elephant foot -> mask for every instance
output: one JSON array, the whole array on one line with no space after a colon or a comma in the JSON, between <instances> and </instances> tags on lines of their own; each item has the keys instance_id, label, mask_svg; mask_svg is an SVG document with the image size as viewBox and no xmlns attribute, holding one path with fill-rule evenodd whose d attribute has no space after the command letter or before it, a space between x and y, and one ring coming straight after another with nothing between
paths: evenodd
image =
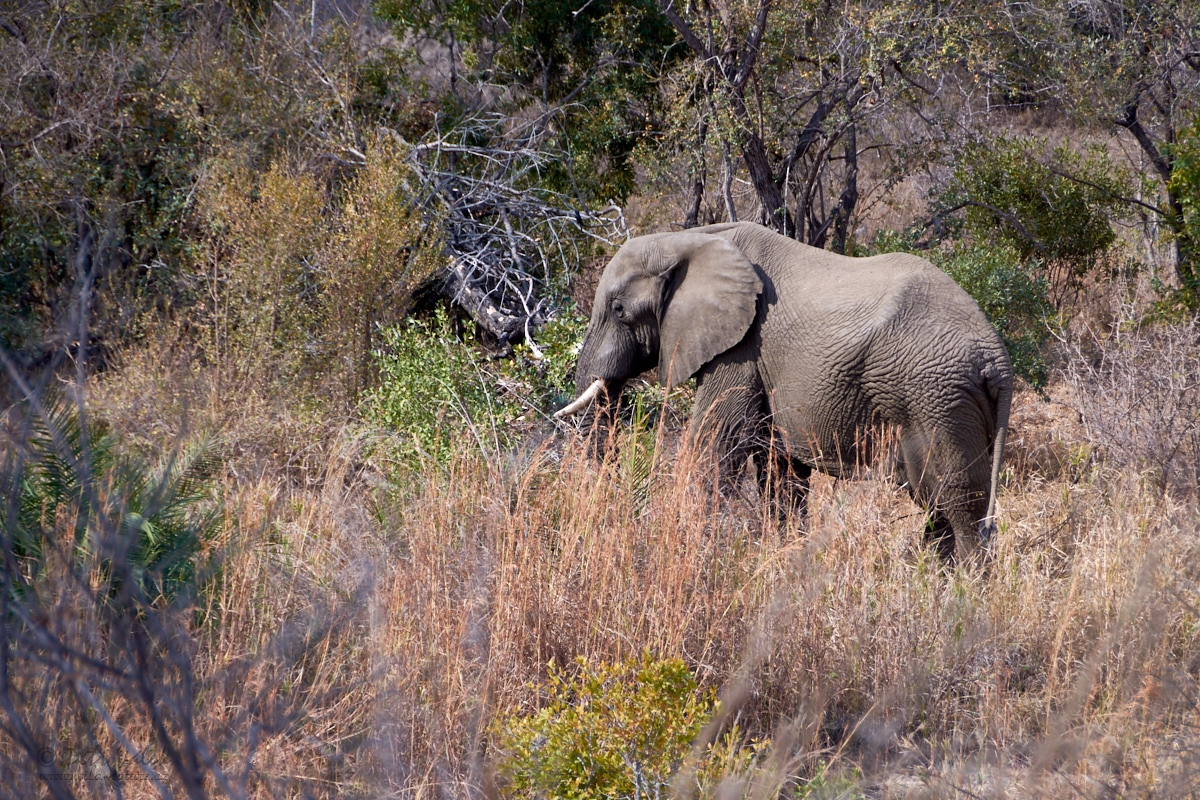
<instances>
[{"instance_id":1,"label":"elephant foot","mask_svg":"<svg viewBox=\"0 0 1200 800\"><path fill-rule=\"evenodd\" d=\"M970 524L965 520L955 520L954 524L944 515L935 511L929 515L925 531L925 540L927 545L935 548L941 560L947 564L969 564L979 559L980 555L986 551L995 529L994 523L988 531L983 523Z\"/></svg>"},{"instance_id":2,"label":"elephant foot","mask_svg":"<svg viewBox=\"0 0 1200 800\"><path fill-rule=\"evenodd\" d=\"M803 527L807 521L808 511L808 501L807 490L792 492L779 492L773 493L769 500L770 512L779 525L783 526L792 521Z\"/></svg>"},{"instance_id":3,"label":"elephant foot","mask_svg":"<svg viewBox=\"0 0 1200 800\"><path fill-rule=\"evenodd\" d=\"M990 518L979 521L976 526L976 532L980 545L984 548L990 547L998 531L998 527L994 518Z\"/></svg>"}]
</instances>

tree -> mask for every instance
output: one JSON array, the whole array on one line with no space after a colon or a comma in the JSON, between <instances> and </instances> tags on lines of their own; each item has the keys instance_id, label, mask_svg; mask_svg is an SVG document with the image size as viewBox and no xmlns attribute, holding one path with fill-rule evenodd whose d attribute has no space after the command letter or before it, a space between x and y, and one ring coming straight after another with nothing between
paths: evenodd
<instances>
[{"instance_id":1,"label":"tree","mask_svg":"<svg viewBox=\"0 0 1200 800\"><path fill-rule=\"evenodd\" d=\"M633 152L640 141L656 129L657 97L654 87L659 70L674 58L674 34L649 0L520 0L513 2L466 0L378 0L375 11L384 19L392 21L401 37L438 43L449 62L448 88L444 106L448 113L440 133L447 133L460 120L472 120L489 111L531 123L533 139L542 137L564 157L548 162L540 175L543 187L574 196L579 205L625 201L636 188Z\"/></svg>"},{"instance_id":2,"label":"tree","mask_svg":"<svg viewBox=\"0 0 1200 800\"><path fill-rule=\"evenodd\" d=\"M1046 56L1036 62L1037 78L1031 69L1009 71L1039 84L1039 103L1054 104L1070 113L1074 123L1085 128L1125 131L1131 140L1131 158L1158 187L1132 195L1113 195L1113 199L1156 225L1164 226L1175 242L1174 280L1191 293L1197 282L1196 265L1200 245L1191 239L1185 223L1184 204L1175 175L1180 134L1200 108L1200 4L1190 0L1151 3L1144 0L1044 0L1020 11L999 41L1002 51L1026 53L1040 49ZM1095 183L1084 176L1067 172L1065 177L1085 183Z\"/></svg>"},{"instance_id":3,"label":"tree","mask_svg":"<svg viewBox=\"0 0 1200 800\"><path fill-rule=\"evenodd\" d=\"M660 0L660 8L692 51L692 78L679 93L690 100L692 111L706 121L697 127L699 143L715 133L725 154L731 144L739 150L759 205L759 220L783 233L819 247L829 243L838 253L846 251L861 198L859 159L864 152L903 149L880 135L880 119L899 105L917 103L930 92L921 78L942 55L936 46L948 20L937 4L862 2L845 6L799 0L759 0L748 7L722 0L677 9L671 0ZM735 214L726 179L722 200L731 218ZM693 208L698 208L703 182L694 185Z\"/></svg>"}]
</instances>

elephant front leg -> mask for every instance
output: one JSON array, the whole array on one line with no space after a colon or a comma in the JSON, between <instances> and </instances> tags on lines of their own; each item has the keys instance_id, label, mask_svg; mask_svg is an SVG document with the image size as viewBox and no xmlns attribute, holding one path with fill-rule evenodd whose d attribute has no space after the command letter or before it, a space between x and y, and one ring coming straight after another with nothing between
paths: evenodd
<instances>
[{"instance_id":1,"label":"elephant front leg","mask_svg":"<svg viewBox=\"0 0 1200 800\"><path fill-rule=\"evenodd\" d=\"M764 397L755 364L751 360L738 358L736 353L727 353L715 359L697 375L696 399L691 428L691 440L696 451L712 458L723 490L731 491L741 479L747 458L761 450L761 434L764 418Z\"/></svg>"},{"instance_id":2,"label":"elephant front leg","mask_svg":"<svg viewBox=\"0 0 1200 800\"><path fill-rule=\"evenodd\" d=\"M791 456L785 435L768 422L768 405L756 364L749 356L732 351L717 358L698 375L695 412L693 418L692 439L701 451L713 453L723 491L731 491L741 479L748 458L753 456L760 495L770 504L778 520L806 514L810 466Z\"/></svg>"},{"instance_id":3,"label":"elephant front leg","mask_svg":"<svg viewBox=\"0 0 1200 800\"><path fill-rule=\"evenodd\" d=\"M766 446L762 448L758 459L757 474L760 495L766 498L776 519L781 522L791 519L803 520L807 517L808 506L809 482L813 469L801 460L790 455L786 444L780 436L768 437Z\"/></svg>"}]
</instances>

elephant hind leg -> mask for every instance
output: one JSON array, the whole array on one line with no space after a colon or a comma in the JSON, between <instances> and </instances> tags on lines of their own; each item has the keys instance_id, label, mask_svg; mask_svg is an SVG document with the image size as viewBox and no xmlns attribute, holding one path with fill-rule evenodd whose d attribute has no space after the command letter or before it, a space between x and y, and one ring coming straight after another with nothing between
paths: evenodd
<instances>
[{"instance_id":1,"label":"elephant hind leg","mask_svg":"<svg viewBox=\"0 0 1200 800\"><path fill-rule=\"evenodd\" d=\"M944 500L933 505L930 511L925 530L925 539L927 546L934 547L942 560L947 563L953 563L957 561L969 562L980 547L980 543L974 520L980 518L985 511L977 508L973 511L963 511L961 496L957 504L952 505Z\"/></svg>"},{"instance_id":2,"label":"elephant hind leg","mask_svg":"<svg viewBox=\"0 0 1200 800\"><path fill-rule=\"evenodd\" d=\"M951 524L944 514L935 509L927 518L924 533L925 545L934 549L942 561L948 563L953 562L956 549L956 541L954 532Z\"/></svg>"},{"instance_id":3,"label":"elephant hind leg","mask_svg":"<svg viewBox=\"0 0 1200 800\"><path fill-rule=\"evenodd\" d=\"M915 501L930 514L925 531L926 543L937 548L940 556L947 562L970 559L980 545L975 523L986 515L988 470L987 448L969 448L916 432L905 436L901 444L901 470L908 488Z\"/></svg>"}]
</instances>

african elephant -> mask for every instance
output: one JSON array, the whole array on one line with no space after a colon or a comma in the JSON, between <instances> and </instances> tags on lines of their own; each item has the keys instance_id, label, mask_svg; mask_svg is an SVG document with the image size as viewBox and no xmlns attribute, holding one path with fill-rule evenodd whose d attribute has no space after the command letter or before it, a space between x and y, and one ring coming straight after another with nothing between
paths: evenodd
<instances>
[{"instance_id":1,"label":"african elephant","mask_svg":"<svg viewBox=\"0 0 1200 800\"><path fill-rule=\"evenodd\" d=\"M994 511L1012 392L1012 373L1005 345L973 299L945 274L925 260L907 253L851 258L807 246L756 224L743 221L630 239L612 258L599 281L591 318L576 365L577 399L558 414L564 417L616 397L627 380L655 366L661 381L668 386L696 377L692 437L698 441L712 440L726 470L759 453L783 481L794 508L801 508L812 468L838 477L868 457L873 433L881 423L899 429L895 475L931 514L927 530L946 558L973 553L995 530Z\"/></svg>"}]
</instances>

